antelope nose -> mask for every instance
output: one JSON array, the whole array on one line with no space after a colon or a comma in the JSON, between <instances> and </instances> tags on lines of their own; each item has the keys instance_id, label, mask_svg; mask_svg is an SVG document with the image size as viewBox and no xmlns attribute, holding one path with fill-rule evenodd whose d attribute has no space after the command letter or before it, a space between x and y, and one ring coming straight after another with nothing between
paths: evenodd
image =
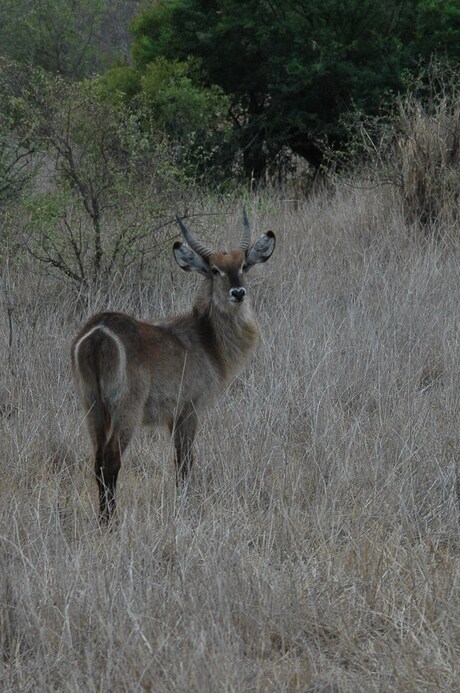
<instances>
[{"instance_id":1,"label":"antelope nose","mask_svg":"<svg viewBox=\"0 0 460 693\"><path fill-rule=\"evenodd\" d=\"M242 287L237 287L239 288L233 288L230 290L230 294L233 299L238 302L242 302L245 297L246 293L246 289Z\"/></svg>"}]
</instances>

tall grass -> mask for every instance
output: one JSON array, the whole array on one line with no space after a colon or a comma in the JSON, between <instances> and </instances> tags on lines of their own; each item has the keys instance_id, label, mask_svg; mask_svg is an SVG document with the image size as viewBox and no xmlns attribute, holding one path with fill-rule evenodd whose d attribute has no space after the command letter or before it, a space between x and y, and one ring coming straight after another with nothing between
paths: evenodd
<instances>
[{"instance_id":1,"label":"tall grass","mask_svg":"<svg viewBox=\"0 0 460 693\"><path fill-rule=\"evenodd\" d=\"M179 271L168 258L151 267L150 279L142 284L117 278L105 299L94 296L83 311L63 286L18 269L3 278L14 310L10 331L7 305L2 306L0 344L2 350L0 492L0 685L3 690L168 691L454 691L458 686L460 651L460 580L458 511L460 270L458 246L437 241L420 243L407 226L396 193L337 187L296 205L274 193L253 201L250 212L255 234L272 227L279 242L271 263L254 270L250 290L261 328L261 342L250 363L202 421L197 442L197 462L185 491L176 492L170 442L161 433L139 432L124 460L119 483L119 527L110 534L98 528L96 490L85 427L70 380L68 345L87 313L108 306L151 319L189 306L194 278ZM207 239L239 238L241 203L219 205Z\"/></svg>"},{"instance_id":2,"label":"tall grass","mask_svg":"<svg viewBox=\"0 0 460 693\"><path fill-rule=\"evenodd\" d=\"M390 100L387 112L383 111L377 116L369 116L359 113L348 115L349 138L346 147L340 152L331 151L328 158L335 164L340 163L341 177L345 169L359 172L358 177L367 180L368 185L385 185L396 190L402 205L406 221L413 231L427 237L434 236L446 239L452 234L454 241L458 235L458 223L460 216L460 178L458 174L460 163L460 86L458 70L439 60L434 60L411 84L407 92L395 99ZM351 184L357 182L354 174Z\"/></svg>"}]
</instances>

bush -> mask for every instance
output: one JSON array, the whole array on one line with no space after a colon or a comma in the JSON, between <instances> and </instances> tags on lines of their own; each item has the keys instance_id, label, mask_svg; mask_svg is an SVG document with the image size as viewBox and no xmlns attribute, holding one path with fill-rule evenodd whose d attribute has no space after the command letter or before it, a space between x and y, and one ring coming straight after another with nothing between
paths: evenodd
<instances>
[{"instance_id":1,"label":"bush","mask_svg":"<svg viewBox=\"0 0 460 693\"><path fill-rule=\"evenodd\" d=\"M218 87L205 87L197 85L192 76L200 69L195 61L171 61L164 58L158 58L146 67L142 74L138 70L125 66L115 66L98 79L97 84L102 96L115 104L121 104L141 122L144 130L149 136L163 142L163 146L168 150L171 161L186 177L200 183L210 184L223 181L229 172L231 158L228 154L231 132L228 116L229 100ZM208 169L212 169L212 179L207 178Z\"/></svg>"},{"instance_id":2,"label":"bush","mask_svg":"<svg viewBox=\"0 0 460 693\"><path fill-rule=\"evenodd\" d=\"M455 223L459 219L460 178L458 174L460 167L460 73L441 63L433 62L428 71L423 71L404 96L400 96L384 116L370 118L358 113L354 115L348 125L352 135L347 150L339 153L331 152L330 156L342 169L345 164L355 170L358 166L362 175L370 179L373 184L388 184L398 189L405 216L409 224L416 224L425 231L439 233L444 225Z\"/></svg>"},{"instance_id":3,"label":"bush","mask_svg":"<svg viewBox=\"0 0 460 693\"><path fill-rule=\"evenodd\" d=\"M8 77L8 72L11 68L11 63L0 58L0 90L2 94L2 101L0 105L0 206L11 198L17 198L18 194L24 189L33 177L40 158L33 144L28 141L27 132L18 133L14 113L11 107L13 99Z\"/></svg>"},{"instance_id":4,"label":"bush","mask_svg":"<svg viewBox=\"0 0 460 693\"><path fill-rule=\"evenodd\" d=\"M164 206L178 174L170 164L161 139L156 140L141 126L139 119L129 114L120 104L113 104L101 97L96 81L89 80L76 84L49 75L38 69L22 69L10 63L5 81L10 88L6 98L9 115L15 123L14 135L30 150L40 152L47 164L47 171L42 171L32 192L23 198L26 219L23 226L24 239L32 256L49 267L51 272L69 280L79 289L104 284L112 273L135 262L156 247L151 240L155 228L164 224Z\"/></svg>"},{"instance_id":5,"label":"bush","mask_svg":"<svg viewBox=\"0 0 460 693\"><path fill-rule=\"evenodd\" d=\"M426 105L411 95L401 103L399 112L400 132L395 151L397 163L400 167L400 183L406 215L409 221L418 223L423 227L434 227L441 221L451 222L458 219L459 210L460 180L459 176L460 164L460 92L450 97L446 95L434 104Z\"/></svg>"}]
</instances>

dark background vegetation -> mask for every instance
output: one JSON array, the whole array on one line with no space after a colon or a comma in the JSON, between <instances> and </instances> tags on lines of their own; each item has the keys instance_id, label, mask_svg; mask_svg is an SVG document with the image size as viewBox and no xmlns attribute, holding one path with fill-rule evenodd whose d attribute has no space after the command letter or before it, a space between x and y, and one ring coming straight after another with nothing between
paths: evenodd
<instances>
[{"instance_id":1,"label":"dark background vegetation","mask_svg":"<svg viewBox=\"0 0 460 693\"><path fill-rule=\"evenodd\" d=\"M377 3L366 0L328 0L322 3L287 0L253 0L243 3L232 1L168 0L161 2L86 0L0 0L1 71L3 94L1 112L0 193L4 198L20 186L25 174L24 164L30 151L56 151L39 122L62 116L62 109L81 109L81 99L88 98L116 122L123 139L128 120L139 129L125 145L132 148L143 138L141 150L147 165L153 169L152 158L160 149L164 159L154 167L210 188L245 181L254 184L285 180L301 161L315 173L332 152L340 152L350 144L350 113L365 118L388 115L403 96L414 89L415 79L425 84L433 60L454 71L460 59L460 8L455 0L411 0ZM78 128L91 130L93 110L82 110ZM37 105L37 84L51 97L46 104ZM112 152L125 158L126 150ZM77 145L76 131L70 139ZM59 103L62 90L67 96Z\"/></svg>"}]
</instances>

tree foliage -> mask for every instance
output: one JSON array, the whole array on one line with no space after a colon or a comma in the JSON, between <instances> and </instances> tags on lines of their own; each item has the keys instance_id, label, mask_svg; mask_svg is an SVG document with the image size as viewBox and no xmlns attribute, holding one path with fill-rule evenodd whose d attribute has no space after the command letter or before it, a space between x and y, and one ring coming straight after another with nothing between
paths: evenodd
<instances>
[{"instance_id":1,"label":"tree foliage","mask_svg":"<svg viewBox=\"0 0 460 693\"><path fill-rule=\"evenodd\" d=\"M138 3L134 0L0 0L0 54L21 63L41 67L50 72L74 79L80 79L101 69L117 57L126 56L129 51L128 24Z\"/></svg>"},{"instance_id":2,"label":"tree foliage","mask_svg":"<svg viewBox=\"0 0 460 693\"><path fill-rule=\"evenodd\" d=\"M140 115L145 131L168 148L174 165L181 169L185 176L202 183L207 181L208 170L212 169L212 177L222 179L228 171L228 157L227 153L230 129L230 122L228 117L229 101L220 88L213 85L205 87L196 76L197 66L194 61L171 60L160 56L146 64L142 70L123 65L114 67L101 76L98 82L100 93L113 102L122 104L127 110Z\"/></svg>"},{"instance_id":3,"label":"tree foliage","mask_svg":"<svg viewBox=\"0 0 460 693\"><path fill-rule=\"evenodd\" d=\"M435 52L452 65L460 63L460 9L457 0L389 0L384 4L365 0L249 0L243 3L232 0L146 0L132 23L132 65L123 59L104 72L102 55L106 50L113 57L107 37L112 34L117 45L127 46L118 29L121 17L126 24L138 2L127 0L0 0L0 52L18 61L76 81L88 77L96 68L101 74L92 80L93 93L135 120L145 136L168 153L168 163L187 178L203 183L220 182L237 173L256 181L288 169L295 154L318 170L323 160L326 140L330 150L341 150L349 137L346 115L353 111L375 117L386 103L405 91L408 83ZM12 191L21 183L24 147L8 117L0 113L0 175Z\"/></svg>"},{"instance_id":4,"label":"tree foliage","mask_svg":"<svg viewBox=\"0 0 460 693\"><path fill-rule=\"evenodd\" d=\"M242 152L246 177L262 178L285 147L304 158L316 167L322 162L321 138L327 137L332 146L340 147L348 135L341 120L344 112L355 109L375 115L387 94L404 89L404 75L424 61L428 62L433 51L444 51L452 62L460 60L460 10L455 0L389 0L385 3L376 3L370 0L325 0L321 4L310 0L250 0L242 4L236 0L166 0L160 3L148 3L133 23L133 49L134 69L142 75L159 58L177 61L197 60L200 67L194 74L196 81L207 88L217 84L229 98L235 150Z\"/></svg>"}]
</instances>

